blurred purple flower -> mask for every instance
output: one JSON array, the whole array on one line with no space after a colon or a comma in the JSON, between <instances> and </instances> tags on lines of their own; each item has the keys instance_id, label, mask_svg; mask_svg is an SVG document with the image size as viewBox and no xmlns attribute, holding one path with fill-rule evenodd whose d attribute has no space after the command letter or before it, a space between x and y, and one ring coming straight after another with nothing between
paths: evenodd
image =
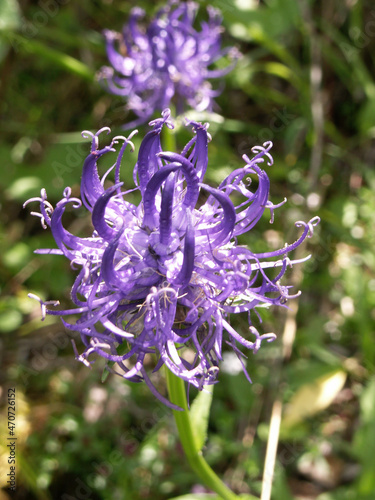
<instances>
[{"instance_id":1,"label":"blurred purple flower","mask_svg":"<svg viewBox=\"0 0 375 500\"><path fill-rule=\"evenodd\" d=\"M138 21L144 17L144 11L137 7L132 9L128 25L124 26L122 34L108 30L104 32L110 66L102 68L99 74L100 81L104 82L109 92L127 98L127 107L140 118L124 127L130 128L148 120L156 110L161 111L174 102L178 114L182 113L186 104L196 111L211 110L213 105L213 98L221 93L217 90L213 90L208 79L222 77L232 69L239 54L235 48L221 49L222 18L219 11L211 6L207 8L209 21L202 23L200 33L192 26L198 9L198 3L171 1L158 12L145 31L138 27ZM212 64L227 53L234 63L223 69L209 69Z\"/></svg>"},{"instance_id":2,"label":"blurred purple flower","mask_svg":"<svg viewBox=\"0 0 375 500\"><path fill-rule=\"evenodd\" d=\"M124 378L136 382L144 380L161 401L171 404L155 390L144 367L147 354L156 354L156 372L163 364L176 375L199 389L216 382L221 358L223 338L238 356L247 376L240 347L257 352L263 340L270 342L276 337L273 333L261 335L252 324L250 313L258 306L285 305L288 299L297 296L289 294L289 287L280 283L286 269L294 263L286 256L311 235L319 220L316 216L308 222L296 222L303 232L295 242L275 251L256 253L237 243L237 236L252 230L267 207L271 212L271 223L274 210L286 201L273 205L269 200L269 178L261 166L265 162L272 166L271 142L253 148L253 159L244 155L245 166L235 170L216 188L206 185L203 181L208 161L208 134L206 125L190 122L194 135L180 154L161 150L160 135L163 127L173 128L166 109L161 118L150 123L152 128L142 141L134 171L135 190L124 191L120 176L120 165L126 146L132 147L131 137L115 137L109 146L99 149L99 134L108 129L101 129L95 135L84 131L83 136L92 138L91 152L84 162L81 187L81 200L71 196L71 188L65 188L63 197L54 208L47 200L46 191L25 203L39 200L41 224L51 229L59 250L37 250L37 253L52 253L64 255L71 261L71 267L80 269L71 293L76 308L58 311L46 307L59 302L45 302L35 296L42 306L43 313L64 316L79 315L79 319L73 324L63 320L65 327L80 333L85 349L77 358L89 366L92 353L118 364ZM67 205L77 208L83 204L91 214L93 233L85 238L74 236L61 223ZM115 144L124 141L115 163L103 176L99 176L97 162L101 157L115 151ZM231 314L247 313L250 333L241 336L230 323ZM136 190L143 198L138 207L126 200L128 192ZM108 174L114 171L114 184L106 188ZM251 177L257 180L256 187L252 188ZM230 200L234 194L236 205Z\"/></svg>"}]
</instances>

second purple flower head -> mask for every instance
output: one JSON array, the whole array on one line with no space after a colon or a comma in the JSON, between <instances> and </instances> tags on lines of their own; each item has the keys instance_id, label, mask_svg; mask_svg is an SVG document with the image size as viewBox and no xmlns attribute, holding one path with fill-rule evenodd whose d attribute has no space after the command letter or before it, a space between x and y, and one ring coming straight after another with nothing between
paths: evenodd
<instances>
[{"instance_id":1,"label":"second purple flower head","mask_svg":"<svg viewBox=\"0 0 375 500\"><path fill-rule=\"evenodd\" d=\"M220 94L220 90L214 90L208 80L222 77L232 69L239 54L235 48L221 49L222 19L219 10L208 6L208 21L202 22L200 32L193 27L199 4L190 1L186 2L170 1L167 6L159 10L146 29L140 29L139 22L145 15L143 10L137 7L131 10L129 22L124 26L122 34L107 29L104 33L106 39L107 53L110 66L102 68L98 78L106 85L109 92L126 98L128 109L133 111L139 118L123 127L130 128L148 120L156 110L161 111L173 103L176 107L177 114L181 114L187 107L197 111L212 110L214 97ZM234 62L224 69L211 69L212 64L227 54Z\"/></svg>"}]
</instances>

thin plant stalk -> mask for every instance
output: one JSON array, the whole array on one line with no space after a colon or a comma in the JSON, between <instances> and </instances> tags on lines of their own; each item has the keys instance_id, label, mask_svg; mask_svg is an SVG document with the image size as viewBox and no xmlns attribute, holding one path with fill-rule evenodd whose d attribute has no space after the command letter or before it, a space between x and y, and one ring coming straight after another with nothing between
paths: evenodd
<instances>
[{"instance_id":1,"label":"thin plant stalk","mask_svg":"<svg viewBox=\"0 0 375 500\"><path fill-rule=\"evenodd\" d=\"M166 373L168 390L171 402L181 407L182 411L173 410L179 436L181 443L190 466L207 487L214 491L224 500L237 500L240 498L232 492L215 473L208 464L204 458L202 452L197 447L188 407L187 402L185 385L184 381L173 374L167 368Z\"/></svg>"}]
</instances>

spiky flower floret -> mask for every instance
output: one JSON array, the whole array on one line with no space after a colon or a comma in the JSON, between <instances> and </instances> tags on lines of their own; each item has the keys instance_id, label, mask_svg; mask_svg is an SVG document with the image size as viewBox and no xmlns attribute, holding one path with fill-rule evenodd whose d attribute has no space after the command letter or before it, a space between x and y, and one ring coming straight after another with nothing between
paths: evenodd
<instances>
[{"instance_id":1,"label":"spiky flower floret","mask_svg":"<svg viewBox=\"0 0 375 500\"><path fill-rule=\"evenodd\" d=\"M148 354L156 354L155 371L164 365L176 375L199 389L217 380L223 340L231 346L243 364L241 347L257 353L263 340L272 341L276 336L272 333L261 335L251 323L250 313L258 306L284 305L290 297L289 287L280 282L288 266L296 262L289 259L288 254L310 236L319 220L316 216L308 222L296 222L303 232L295 242L275 251L256 253L237 243L236 237L251 230L267 208L271 213L284 202L274 206L269 200L269 178L261 167L264 162L272 166L271 142L254 148L252 159L244 155L245 166L235 170L215 189L203 182L208 160L208 140L207 125L189 122L195 134L180 154L161 149L160 135L163 127L172 127L168 110L164 110L162 118L151 122L152 129L142 141L134 171L134 182L143 200L137 206L129 202L120 179L120 165L126 146L132 147L131 137L115 137L109 146L99 149L99 136L105 129L95 133L83 132L92 139L91 152L84 162L81 187L81 199L72 197L70 188L65 188L63 197L53 209L43 189L41 197L28 200L40 202L40 217L44 227L50 226L59 250L37 250L38 253L58 253L66 256L74 269L80 268L71 293L75 308L57 311L46 306L59 304L40 300L44 313L63 316L80 315L74 325L62 319L65 327L80 333L85 349L77 358L89 366L93 353L118 364L124 378L136 382L144 380L161 400L166 402L151 383L145 368L145 359ZM91 214L93 233L87 238L76 237L63 227L62 218L68 204L77 209L82 203ZM116 163L101 177L98 172L98 159L114 150L119 141L123 141ZM240 313L248 314L249 333L241 336L231 324L230 317ZM114 172L114 184L105 188L110 171ZM257 186L252 190L251 177L257 178ZM231 199L233 194L238 204L234 205Z\"/></svg>"},{"instance_id":2,"label":"spiky flower floret","mask_svg":"<svg viewBox=\"0 0 375 500\"><path fill-rule=\"evenodd\" d=\"M127 98L127 107L139 118L124 128L130 128L148 120L156 110L161 111L170 105L172 100L176 106L179 115L186 105L196 111L212 110L213 99L221 92L212 88L209 79L222 77L232 69L240 53L234 48L221 49L222 18L219 11L211 6L207 8L209 21L201 23L201 31L197 31L193 25L199 5L190 1L186 2L170 1L167 6L159 10L145 30L139 28L139 22L145 15L144 11L137 6L131 10L129 22L124 26L122 34L107 29L104 33L106 41L107 53L110 66L103 67L99 74L99 80L104 83L109 92ZM229 55L233 62L226 69L211 69L212 64L225 55Z\"/></svg>"}]
</instances>

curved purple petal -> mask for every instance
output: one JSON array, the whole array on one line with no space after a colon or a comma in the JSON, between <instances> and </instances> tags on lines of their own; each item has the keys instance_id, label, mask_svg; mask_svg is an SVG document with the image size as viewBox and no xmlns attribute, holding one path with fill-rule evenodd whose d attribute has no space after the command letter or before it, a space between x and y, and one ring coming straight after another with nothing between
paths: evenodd
<instances>
[{"instance_id":1,"label":"curved purple petal","mask_svg":"<svg viewBox=\"0 0 375 500\"><path fill-rule=\"evenodd\" d=\"M98 77L110 93L122 96L127 99L127 108L133 111L139 118L138 123L146 121L158 110L162 110L173 102L180 113L186 106L198 110L212 110L214 103L213 98L221 92L211 88L210 79L221 78L233 69L239 56L239 52L232 48L221 49L222 19L218 11L208 6L208 22L201 23L201 31L197 30L194 26L198 6L193 2L176 2L170 1L165 8L161 8L143 32L138 26L138 21L144 17L144 11L136 7L131 10L128 24L124 26L122 34L107 30L104 33L108 59L110 66L102 68ZM224 57L228 57L230 62L225 69L212 69L212 64ZM129 123L123 128L131 128Z\"/></svg>"},{"instance_id":2,"label":"curved purple petal","mask_svg":"<svg viewBox=\"0 0 375 500\"><path fill-rule=\"evenodd\" d=\"M173 285L183 288L187 286L191 279L194 268L195 256L195 238L193 222L191 213L189 209L187 211L187 224L185 236L183 259L183 264L181 269L177 276L173 282Z\"/></svg>"}]
</instances>

